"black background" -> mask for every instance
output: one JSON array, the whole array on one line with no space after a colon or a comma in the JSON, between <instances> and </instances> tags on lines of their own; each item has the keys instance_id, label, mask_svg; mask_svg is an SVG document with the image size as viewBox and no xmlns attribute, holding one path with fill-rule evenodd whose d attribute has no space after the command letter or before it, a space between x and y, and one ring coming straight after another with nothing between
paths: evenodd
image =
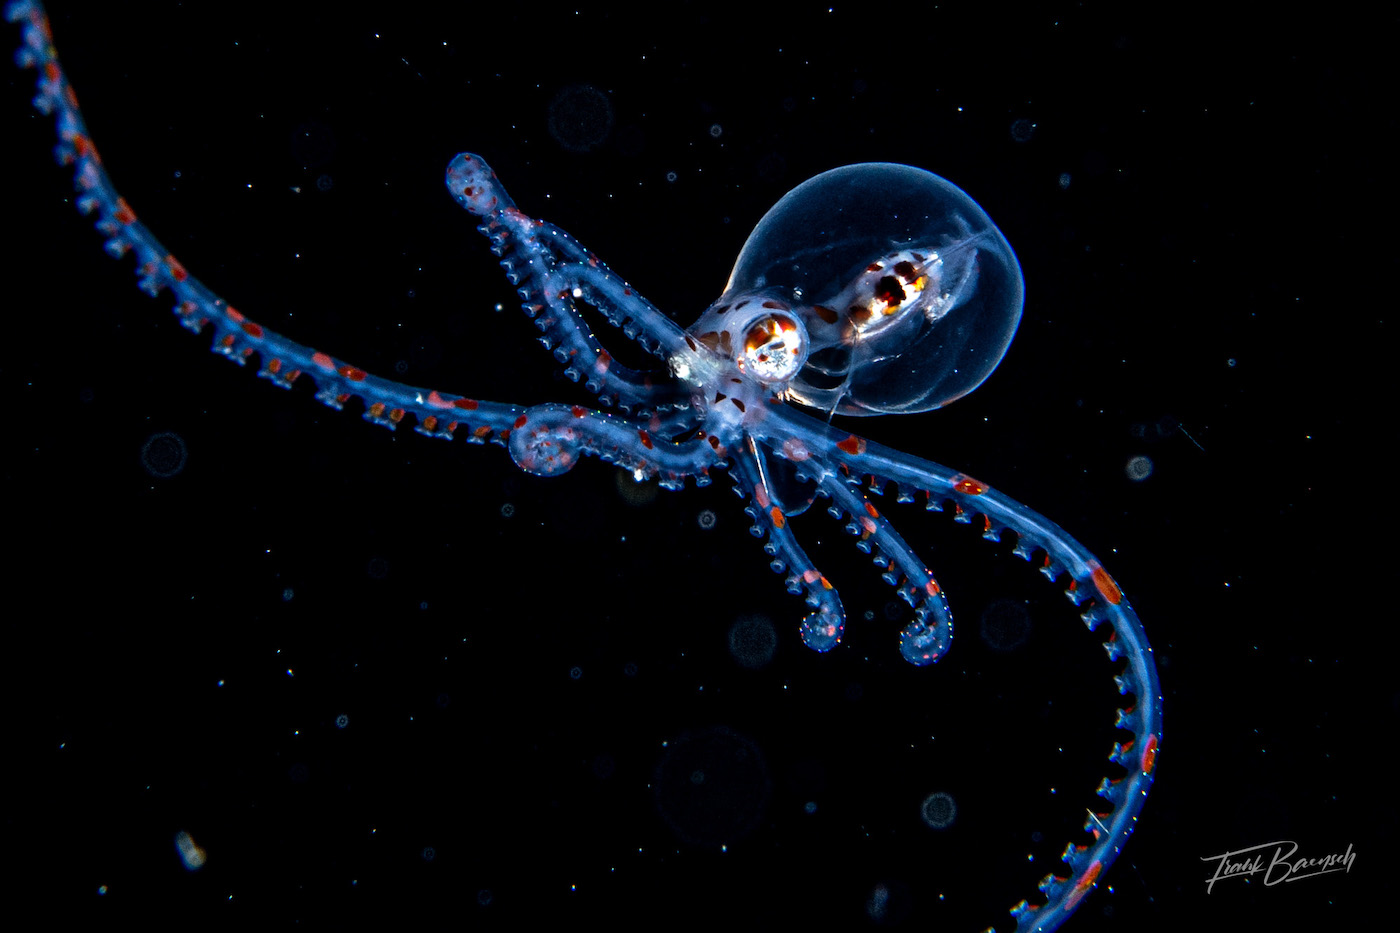
<instances>
[{"instance_id":1,"label":"black background","mask_svg":"<svg viewBox=\"0 0 1400 933\"><path fill-rule=\"evenodd\" d=\"M683 325L717 296L749 229L784 192L822 170L857 161L905 161L952 179L989 211L1021 257L1028 299L1018 338L987 384L943 412L851 423L853 430L970 473L1047 515L1101 556L1130 596L1155 647L1166 703L1158 778L1133 840L1067 929L1179 928L1368 920L1394 878L1396 812L1385 748L1396 732L1390 559L1379 550L1394 493L1380 448L1392 416L1386 327L1394 237L1392 21L1055 4L1029 14L977 3L919 9L820 5L779 15L682 3L640 15L525 4L433 10L200 11L159 3L53 11L56 41L113 180L151 229L204 282L261 323L388 377L516 404L589 399L555 373L481 238L441 185L446 161L464 148L484 155L524 211L557 222ZM28 109L33 75L10 71L3 114L9 207L3 370L7 545L5 822L12 906L36 900L61 913L346 928L384 919L423 929L598 921L614 927L1007 927L1006 907L1029 894L1081 821L1114 736L1112 670L1065 600L1007 551L920 509L890 510L950 593L959 635L946 661L918 671L899 661L890 592L820 509L793 524L846 603L847 639L825 657L800 646L801 601L784 594L723 475L710 489L660 493L592 460L553 480L517 472L504 451L387 432L270 386L210 355L102 249L49 153L53 123ZM1352 872L1270 886L1235 878L1206 893L1209 855L1289 839L1303 856L1354 851ZM1030 600L1030 640L1009 653L989 649L979 620L1004 599ZM736 663L726 634L743 619L778 636L773 662L755 672ZM937 791L957 801L955 825L938 832L920 822L920 800ZM184 451L175 476L153 475L147 441ZM185 871L174 842L185 831L208 853L202 870ZM1125 469L1139 455L1154 465L1142 482Z\"/></svg>"}]
</instances>

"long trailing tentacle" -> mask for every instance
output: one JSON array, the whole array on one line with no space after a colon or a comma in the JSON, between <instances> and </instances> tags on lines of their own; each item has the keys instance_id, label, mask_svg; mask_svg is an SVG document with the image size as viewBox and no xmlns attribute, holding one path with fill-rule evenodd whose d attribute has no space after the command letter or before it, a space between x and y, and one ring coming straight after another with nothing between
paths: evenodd
<instances>
[{"instance_id":1,"label":"long trailing tentacle","mask_svg":"<svg viewBox=\"0 0 1400 933\"><path fill-rule=\"evenodd\" d=\"M583 379L587 388L624 409L688 407L689 398L668 382L654 386L650 374L620 365L598 342L574 302L582 301L597 308L611 323L622 328L626 336L664 360L684 348L684 332L563 230L520 212L482 157L462 152L450 162L445 184L460 205L483 221L477 229L487 236L511 283L517 286L523 308L542 332L541 341L552 351L570 379Z\"/></svg>"},{"instance_id":2,"label":"long trailing tentacle","mask_svg":"<svg viewBox=\"0 0 1400 933\"><path fill-rule=\"evenodd\" d=\"M173 309L184 326L197 333L208 327L213 331L212 350L241 365L256 353L262 362L259 375L286 389L303 375L315 382L317 399L337 409L356 396L364 402L366 419L392 430L410 415L420 433L445 439L461 433L471 441L504 443L524 409L518 406L467 398L375 376L345 361L292 340L262 326L234 308L188 272L142 222L112 184L84 122L76 96L57 57L47 17L39 5L29 0L19 0L5 9L9 21L24 21L23 44L16 58L21 66L38 68L40 74L34 104L42 113L55 115L58 139L54 154L61 163L73 165L78 208L85 214L96 214L96 227L107 236L105 248L114 258L134 253L140 289L155 298L165 288L177 299Z\"/></svg>"},{"instance_id":3,"label":"long trailing tentacle","mask_svg":"<svg viewBox=\"0 0 1400 933\"><path fill-rule=\"evenodd\" d=\"M1162 728L1162 697L1152 650L1142 626L1120 588L1091 552L1051 521L979 481L935 463L913 457L807 418L784 426L795 435L779 448L790 459L831 458L854 485L867 477L874 489L895 483L903 500L920 491L927 495L930 509L951 501L960 520L970 521L980 515L984 536L997 541L1006 530L1018 536L1014 552L1027 561L1039 553L1042 572L1052 580L1068 577L1067 596L1082 609L1081 617L1091 631L1106 621L1113 631L1104 646L1111 661L1126 663L1115 679L1120 694L1134 699L1117 713L1116 728L1133 734L1129 741L1115 743L1108 759L1127 771L1122 779L1104 778L1096 792L1112 808L1105 821L1091 812L1083 828L1095 838L1091 846L1068 845L1062 857L1069 869L1068 879L1049 874L1038 885L1048 901L1039 907L1023 901L1011 909L1019 933L1056 928L1076 907L1116 858L1134 828L1155 775Z\"/></svg>"}]
</instances>

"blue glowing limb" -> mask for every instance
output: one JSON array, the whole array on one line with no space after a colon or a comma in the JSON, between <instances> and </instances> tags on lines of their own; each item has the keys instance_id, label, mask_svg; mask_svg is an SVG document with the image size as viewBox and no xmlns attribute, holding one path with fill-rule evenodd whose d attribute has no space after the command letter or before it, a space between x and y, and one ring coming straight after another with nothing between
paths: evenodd
<instances>
[{"instance_id":1,"label":"blue glowing limb","mask_svg":"<svg viewBox=\"0 0 1400 933\"><path fill-rule=\"evenodd\" d=\"M801 623L801 636L807 647L820 652L829 651L838 644L844 631L844 611L837 592L829 581L815 566L796 540L781 509L770 497L755 455L736 456L731 471L736 483L736 492L750 500L744 511L755 521L749 531L756 537L765 538L764 551L771 558L770 569L784 576L789 593L803 596L812 612Z\"/></svg>"},{"instance_id":2,"label":"blue glowing limb","mask_svg":"<svg viewBox=\"0 0 1400 933\"><path fill-rule=\"evenodd\" d=\"M653 438L649 432L627 418L564 404L547 404L525 409L510 436L509 447L512 457L520 468L535 475L550 476L568 472L582 456L590 455L633 472L639 479L653 477L663 489L682 489L685 477L692 476L699 487L710 483L709 469L720 464L721 458L709 444L699 438L677 443L662 437Z\"/></svg>"},{"instance_id":3,"label":"blue glowing limb","mask_svg":"<svg viewBox=\"0 0 1400 933\"><path fill-rule=\"evenodd\" d=\"M953 637L952 618L946 596L935 579L885 517L881 515L872 503L847 483L832 480L824 485L835 503L829 511L839 520L843 513L850 518L845 530L858 538L857 546L862 552L871 554L874 564L883 570L882 576L914 610L915 618L900 634L900 650L905 660L920 666L936 662L949 650Z\"/></svg>"},{"instance_id":4,"label":"blue glowing limb","mask_svg":"<svg viewBox=\"0 0 1400 933\"><path fill-rule=\"evenodd\" d=\"M392 430L411 414L420 433L450 439L459 429L472 441L503 442L524 409L518 406L477 400L408 385L373 375L348 362L289 339L251 320L191 275L143 223L112 184L86 126L73 91L56 55L43 9L33 2L16 2L5 11L11 21L24 20L23 45L16 58L22 66L38 68L40 75L34 104L42 113L55 115L59 141L54 152L61 163L73 165L78 208L85 214L96 214L95 226L107 237L105 248L114 258L134 253L139 288L153 297L167 289L175 298L174 311L184 326L196 333L212 329L212 350L241 365L256 353L261 361L259 375L286 389L302 375L315 382L317 399L337 410L353 397L363 400L366 419Z\"/></svg>"},{"instance_id":5,"label":"blue glowing limb","mask_svg":"<svg viewBox=\"0 0 1400 933\"><path fill-rule=\"evenodd\" d=\"M615 326L649 352L667 360L684 346L684 332L564 231L521 213L484 160L472 153L460 153L449 163L445 183L458 204L483 220L478 230L486 236L522 301L522 307L542 332L541 341L566 368L565 375L604 397L602 401L628 409L642 407L654 409L689 405L687 397L666 380L621 365L601 346L574 303L580 300L598 309Z\"/></svg>"}]
</instances>

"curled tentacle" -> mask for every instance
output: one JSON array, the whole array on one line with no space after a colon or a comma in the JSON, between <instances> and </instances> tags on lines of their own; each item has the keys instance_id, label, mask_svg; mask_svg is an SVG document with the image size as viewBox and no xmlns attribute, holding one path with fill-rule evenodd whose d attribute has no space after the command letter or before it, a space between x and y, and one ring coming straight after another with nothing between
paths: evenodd
<instances>
[{"instance_id":1,"label":"curled tentacle","mask_svg":"<svg viewBox=\"0 0 1400 933\"><path fill-rule=\"evenodd\" d=\"M900 651L906 660L920 666L935 662L949 650L952 638L952 618L946 596L935 579L885 517L867 500L846 483L834 478L823 485L836 503L851 519L846 529L859 538L857 546L866 553L872 553L876 566L886 569L882 576L914 610L915 618L900 634Z\"/></svg>"},{"instance_id":2,"label":"curled tentacle","mask_svg":"<svg viewBox=\"0 0 1400 933\"><path fill-rule=\"evenodd\" d=\"M655 477L659 485L668 489L683 489L685 476L694 476L698 485L709 484L708 470L721 460L710 445L699 439L678 443L651 434L631 419L570 405L548 404L526 409L516 421L510 434L509 447L512 457L521 468L536 475L551 476L566 472L574 466L580 456L591 455L629 470L639 477Z\"/></svg>"}]
</instances>

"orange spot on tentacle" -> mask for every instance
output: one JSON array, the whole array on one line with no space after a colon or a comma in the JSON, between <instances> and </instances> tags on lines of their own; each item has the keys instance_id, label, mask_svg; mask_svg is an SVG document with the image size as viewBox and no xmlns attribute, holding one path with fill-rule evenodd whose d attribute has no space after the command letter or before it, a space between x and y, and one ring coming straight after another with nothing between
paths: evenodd
<instances>
[{"instance_id":1,"label":"orange spot on tentacle","mask_svg":"<svg viewBox=\"0 0 1400 933\"><path fill-rule=\"evenodd\" d=\"M866 442L864 439L852 434L836 444L837 448L850 455L856 455L864 452L866 448Z\"/></svg>"},{"instance_id":2,"label":"orange spot on tentacle","mask_svg":"<svg viewBox=\"0 0 1400 933\"><path fill-rule=\"evenodd\" d=\"M1089 566L1093 582L1098 591L1109 604L1118 605L1122 600L1123 596L1121 590L1116 583L1103 567L1096 562L1091 562Z\"/></svg>"},{"instance_id":3,"label":"orange spot on tentacle","mask_svg":"<svg viewBox=\"0 0 1400 933\"><path fill-rule=\"evenodd\" d=\"M1157 755L1158 741L1157 736L1154 734L1148 736L1144 744L1144 748L1140 759L1141 769L1144 774L1150 774L1154 771Z\"/></svg>"},{"instance_id":4,"label":"orange spot on tentacle","mask_svg":"<svg viewBox=\"0 0 1400 933\"><path fill-rule=\"evenodd\" d=\"M1100 860L1095 860L1088 868L1082 878L1076 883L1072 892L1065 902L1066 911L1072 911L1089 891L1093 889L1097 879L1102 870L1102 864Z\"/></svg>"},{"instance_id":5,"label":"orange spot on tentacle","mask_svg":"<svg viewBox=\"0 0 1400 933\"><path fill-rule=\"evenodd\" d=\"M980 495L986 492L989 488L986 484L964 474L959 474L953 478L953 489L957 492L968 495Z\"/></svg>"}]
</instances>

